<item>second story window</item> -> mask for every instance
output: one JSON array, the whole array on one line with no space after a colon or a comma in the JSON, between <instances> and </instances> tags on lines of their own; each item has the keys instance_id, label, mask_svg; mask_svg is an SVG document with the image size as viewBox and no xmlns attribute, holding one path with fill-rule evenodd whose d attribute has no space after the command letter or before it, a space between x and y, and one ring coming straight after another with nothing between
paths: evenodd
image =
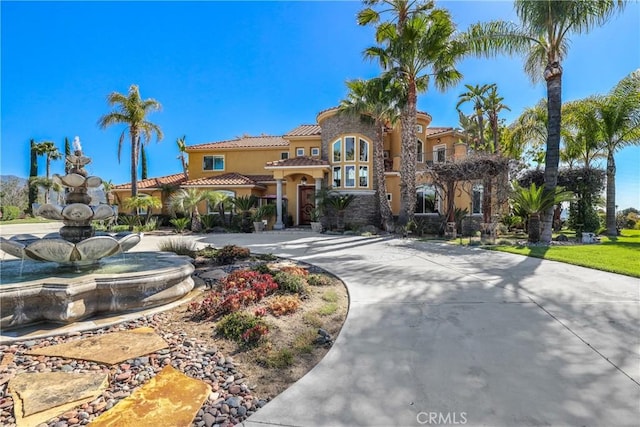
<instances>
[{"instance_id":1,"label":"second story window","mask_svg":"<svg viewBox=\"0 0 640 427\"><path fill-rule=\"evenodd\" d=\"M341 140L339 139L332 144L332 161L335 162L340 162L342 157L341 154L342 150L341 149Z\"/></svg>"},{"instance_id":2,"label":"second story window","mask_svg":"<svg viewBox=\"0 0 640 427\"><path fill-rule=\"evenodd\" d=\"M299 148L296 148L296 156L299 157L304 156L305 154L305 149L301 147L297 147Z\"/></svg>"},{"instance_id":3,"label":"second story window","mask_svg":"<svg viewBox=\"0 0 640 427\"><path fill-rule=\"evenodd\" d=\"M318 147L315 147L311 148L311 156L314 157L319 157L320 155L320 149Z\"/></svg>"},{"instance_id":4,"label":"second story window","mask_svg":"<svg viewBox=\"0 0 640 427\"><path fill-rule=\"evenodd\" d=\"M417 150L417 156L416 158L417 162L422 163L424 162L424 145L422 141L418 139L416 142Z\"/></svg>"},{"instance_id":5,"label":"second story window","mask_svg":"<svg viewBox=\"0 0 640 427\"><path fill-rule=\"evenodd\" d=\"M280 158L281 160L285 160L289 158L289 152L281 152Z\"/></svg>"},{"instance_id":6,"label":"second story window","mask_svg":"<svg viewBox=\"0 0 640 427\"><path fill-rule=\"evenodd\" d=\"M355 161L355 137L346 137L344 138L345 142L345 161Z\"/></svg>"},{"instance_id":7,"label":"second story window","mask_svg":"<svg viewBox=\"0 0 640 427\"><path fill-rule=\"evenodd\" d=\"M203 171L223 171L225 168L224 156L220 155L215 155L213 156L204 156L203 161Z\"/></svg>"},{"instance_id":8,"label":"second story window","mask_svg":"<svg viewBox=\"0 0 640 427\"><path fill-rule=\"evenodd\" d=\"M444 145L440 145L438 146L434 146L433 157L434 164L435 163L444 163L446 160L446 146Z\"/></svg>"}]
</instances>

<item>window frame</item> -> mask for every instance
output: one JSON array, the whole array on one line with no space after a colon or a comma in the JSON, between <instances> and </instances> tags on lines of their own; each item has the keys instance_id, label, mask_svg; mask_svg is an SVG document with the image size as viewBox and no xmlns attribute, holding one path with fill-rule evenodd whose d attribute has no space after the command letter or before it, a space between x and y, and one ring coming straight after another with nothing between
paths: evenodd
<instances>
[{"instance_id":1,"label":"window frame","mask_svg":"<svg viewBox=\"0 0 640 427\"><path fill-rule=\"evenodd\" d=\"M369 169L368 165L358 165L358 170L357 183L359 188L369 188ZM366 178L366 185L362 185L361 183L361 179L363 178L362 172L363 170L366 172L364 177Z\"/></svg>"},{"instance_id":2,"label":"window frame","mask_svg":"<svg viewBox=\"0 0 640 427\"><path fill-rule=\"evenodd\" d=\"M416 208L419 200L422 204L421 208L422 212L415 212L415 215L439 215L441 210L441 202L438 191L437 187L433 184L423 184L416 187L416 200L417 198ZM418 193L425 193L425 191L419 191L424 188L431 187L434 197L434 212L425 212L424 200L424 196L418 198Z\"/></svg>"},{"instance_id":3,"label":"window frame","mask_svg":"<svg viewBox=\"0 0 640 427\"><path fill-rule=\"evenodd\" d=\"M357 186L356 168L356 164L350 164L348 165L344 165L344 183L343 188L356 188ZM349 181L348 169L353 171L353 184L351 185L347 185Z\"/></svg>"},{"instance_id":4,"label":"window frame","mask_svg":"<svg viewBox=\"0 0 640 427\"><path fill-rule=\"evenodd\" d=\"M344 162L346 162L355 163L357 158L356 152L358 147L357 146L357 138L354 136L346 136L342 138L343 142L343 148L344 152L343 154ZM352 140L353 142L353 152L352 154L353 158L348 160L347 156L347 140Z\"/></svg>"},{"instance_id":5,"label":"window frame","mask_svg":"<svg viewBox=\"0 0 640 427\"><path fill-rule=\"evenodd\" d=\"M472 186L471 195L471 215L483 215L483 198L484 188L482 184L477 183ZM476 202L475 195L478 194L478 202L476 207ZM477 206L477 211L475 210Z\"/></svg>"},{"instance_id":6,"label":"window frame","mask_svg":"<svg viewBox=\"0 0 640 427\"><path fill-rule=\"evenodd\" d=\"M285 160L289 159L289 152L287 151L285 151L280 153L280 160Z\"/></svg>"},{"instance_id":7,"label":"window frame","mask_svg":"<svg viewBox=\"0 0 640 427\"><path fill-rule=\"evenodd\" d=\"M311 150L311 156L314 157L319 157L320 155L320 148L318 147L312 147Z\"/></svg>"},{"instance_id":8,"label":"window frame","mask_svg":"<svg viewBox=\"0 0 640 427\"><path fill-rule=\"evenodd\" d=\"M342 148L343 146L341 137L333 142L331 146L332 150L331 151L331 155L332 163L341 163L342 161ZM338 150L336 150L336 145L338 145ZM337 155L337 160L336 157L336 153Z\"/></svg>"},{"instance_id":9,"label":"window frame","mask_svg":"<svg viewBox=\"0 0 640 427\"><path fill-rule=\"evenodd\" d=\"M358 137L358 162L363 162L368 163L369 161L370 143L366 140L360 137L359 139ZM363 160L363 151L362 153L363 142L366 148L364 151L365 158Z\"/></svg>"},{"instance_id":10,"label":"window frame","mask_svg":"<svg viewBox=\"0 0 640 427\"><path fill-rule=\"evenodd\" d=\"M204 155L203 158L202 170L205 171L211 171L213 172L224 171L226 167L226 162L225 155ZM222 159L222 168L220 169L215 169L216 159ZM212 168L207 170L206 165L206 159L208 158L212 158Z\"/></svg>"},{"instance_id":11,"label":"window frame","mask_svg":"<svg viewBox=\"0 0 640 427\"><path fill-rule=\"evenodd\" d=\"M424 163L425 159L425 145L423 141L421 139L417 138L416 140L416 144L418 149L416 155L417 155L417 159L416 159L418 163Z\"/></svg>"},{"instance_id":12,"label":"window frame","mask_svg":"<svg viewBox=\"0 0 640 427\"><path fill-rule=\"evenodd\" d=\"M305 156L305 148L303 147L296 147L296 157L300 157Z\"/></svg>"},{"instance_id":13,"label":"window frame","mask_svg":"<svg viewBox=\"0 0 640 427\"><path fill-rule=\"evenodd\" d=\"M446 156L447 148L446 144L438 144L440 145L435 145L433 148L433 163L445 163L446 161ZM438 154L440 151L444 151L443 159L442 161L438 160Z\"/></svg>"},{"instance_id":14,"label":"window frame","mask_svg":"<svg viewBox=\"0 0 640 427\"><path fill-rule=\"evenodd\" d=\"M230 190L216 190L216 192L222 193L229 197L235 197L236 193ZM213 211L212 212L209 201L210 200L206 200L207 215L208 214L219 214L219 213L215 207ZM225 210L224 214L227 214L231 212L235 212L233 205L234 204L230 204L229 206L229 210Z\"/></svg>"},{"instance_id":15,"label":"window frame","mask_svg":"<svg viewBox=\"0 0 640 427\"><path fill-rule=\"evenodd\" d=\"M338 165L340 166L333 166L332 169L332 186L334 187L341 188L341 186L343 182L342 169L342 165ZM336 170L338 170L339 181L337 185L336 184Z\"/></svg>"}]
</instances>

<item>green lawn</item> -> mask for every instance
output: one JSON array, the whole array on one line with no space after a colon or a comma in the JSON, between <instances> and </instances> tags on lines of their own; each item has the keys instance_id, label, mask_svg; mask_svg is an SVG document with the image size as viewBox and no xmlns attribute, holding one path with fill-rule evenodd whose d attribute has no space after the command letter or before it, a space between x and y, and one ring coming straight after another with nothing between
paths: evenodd
<instances>
[{"instance_id":1,"label":"green lawn","mask_svg":"<svg viewBox=\"0 0 640 427\"><path fill-rule=\"evenodd\" d=\"M0 221L0 226L3 225L21 224L38 223L43 223L54 222L56 221L52 220L45 219L41 217L24 217L26 218L4 221Z\"/></svg>"},{"instance_id":2,"label":"green lawn","mask_svg":"<svg viewBox=\"0 0 640 427\"><path fill-rule=\"evenodd\" d=\"M484 247L487 249L518 254L551 260L559 261L605 271L617 273L640 278L640 230L622 230L622 236L611 239L603 236L600 244L567 246L533 247L511 246L500 246Z\"/></svg>"}]
</instances>

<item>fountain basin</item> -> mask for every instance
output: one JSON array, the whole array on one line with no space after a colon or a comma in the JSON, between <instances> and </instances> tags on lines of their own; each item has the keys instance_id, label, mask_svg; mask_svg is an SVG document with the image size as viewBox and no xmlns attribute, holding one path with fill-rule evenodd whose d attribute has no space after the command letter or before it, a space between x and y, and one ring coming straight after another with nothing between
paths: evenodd
<instances>
[{"instance_id":1,"label":"fountain basin","mask_svg":"<svg viewBox=\"0 0 640 427\"><path fill-rule=\"evenodd\" d=\"M154 307L170 303L183 297L195 287L191 275L194 270L190 258L163 252L137 252L103 260L99 265L84 269L79 274L74 266L62 266L52 263L40 263L18 260L1 261L2 281L0 285L0 329L9 330L41 322L68 324L100 313L121 313Z\"/></svg>"}]
</instances>

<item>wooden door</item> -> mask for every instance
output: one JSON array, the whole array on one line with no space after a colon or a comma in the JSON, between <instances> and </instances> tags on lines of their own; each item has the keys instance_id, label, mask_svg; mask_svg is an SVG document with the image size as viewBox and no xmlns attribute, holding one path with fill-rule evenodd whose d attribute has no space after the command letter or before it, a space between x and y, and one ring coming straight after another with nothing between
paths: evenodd
<instances>
[{"instance_id":1,"label":"wooden door","mask_svg":"<svg viewBox=\"0 0 640 427\"><path fill-rule=\"evenodd\" d=\"M299 207L299 225L306 225L310 224L311 220L311 213L315 207L315 186L299 186Z\"/></svg>"}]
</instances>

